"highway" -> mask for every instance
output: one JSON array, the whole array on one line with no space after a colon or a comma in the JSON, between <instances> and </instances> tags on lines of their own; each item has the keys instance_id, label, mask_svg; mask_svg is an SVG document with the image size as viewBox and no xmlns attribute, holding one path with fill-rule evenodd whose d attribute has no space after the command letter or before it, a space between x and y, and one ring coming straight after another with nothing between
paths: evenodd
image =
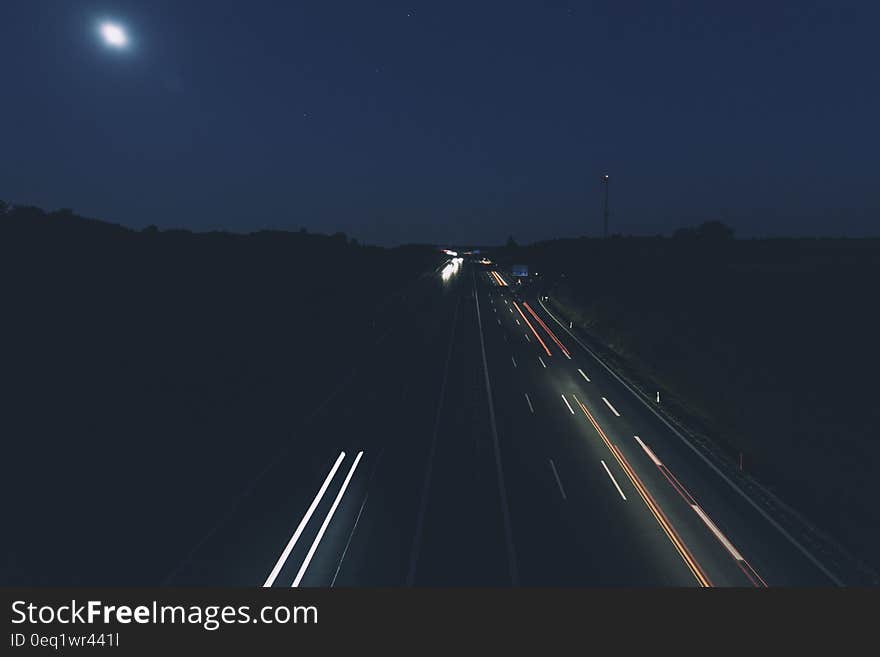
<instances>
[{"instance_id":1,"label":"highway","mask_svg":"<svg viewBox=\"0 0 880 657\"><path fill-rule=\"evenodd\" d=\"M340 373L341 386L282 454L267 456L267 467L231 508L211 510L211 529L164 582L179 585L296 586L581 586L590 587L725 586L748 587L840 584L834 572L724 473L718 471L593 354L544 303L539 285L524 289L488 267L452 259L444 267L415 283L387 314L387 329L351 373Z\"/></svg>"}]
</instances>

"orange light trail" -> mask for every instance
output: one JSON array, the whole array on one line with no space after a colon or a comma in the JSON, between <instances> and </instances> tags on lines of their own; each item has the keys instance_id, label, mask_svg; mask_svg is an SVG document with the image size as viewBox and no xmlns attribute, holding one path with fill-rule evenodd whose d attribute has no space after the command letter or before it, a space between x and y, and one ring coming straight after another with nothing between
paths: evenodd
<instances>
[{"instance_id":1,"label":"orange light trail","mask_svg":"<svg viewBox=\"0 0 880 657\"><path fill-rule=\"evenodd\" d=\"M500 286L509 286L506 282L497 271L493 270L491 272L495 278L498 282Z\"/></svg>"},{"instance_id":2,"label":"orange light trail","mask_svg":"<svg viewBox=\"0 0 880 657\"><path fill-rule=\"evenodd\" d=\"M659 524L699 583L703 587L712 587L711 583L659 506L650 494L618 448L613 444L583 403L575 396L577 403L628 477Z\"/></svg>"},{"instance_id":3,"label":"orange light trail","mask_svg":"<svg viewBox=\"0 0 880 657\"><path fill-rule=\"evenodd\" d=\"M570 359L571 357L567 349L554 333L541 319L532 309L527 302L523 302L523 305L547 332L564 354Z\"/></svg>"},{"instance_id":4,"label":"orange light trail","mask_svg":"<svg viewBox=\"0 0 880 657\"><path fill-rule=\"evenodd\" d=\"M547 346L540 336L526 317L522 312L517 303L513 301L514 306L527 324L536 338L540 343L549 357L552 357L552 354Z\"/></svg>"}]
</instances>

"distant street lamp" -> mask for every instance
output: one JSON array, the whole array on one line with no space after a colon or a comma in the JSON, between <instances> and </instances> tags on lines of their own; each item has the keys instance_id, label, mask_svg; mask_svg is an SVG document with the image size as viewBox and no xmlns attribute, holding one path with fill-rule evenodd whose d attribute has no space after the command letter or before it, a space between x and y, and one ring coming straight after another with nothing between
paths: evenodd
<instances>
[{"instance_id":1,"label":"distant street lamp","mask_svg":"<svg viewBox=\"0 0 880 657\"><path fill-rule=\"evenodd\" d=\"M609 202L608 189L609 177L607 173L602 176L602 182L604 189L604 210L603 214L604 220L604 226L603 235L606 239L608 236Z\"/></svg>"}]
</instances>

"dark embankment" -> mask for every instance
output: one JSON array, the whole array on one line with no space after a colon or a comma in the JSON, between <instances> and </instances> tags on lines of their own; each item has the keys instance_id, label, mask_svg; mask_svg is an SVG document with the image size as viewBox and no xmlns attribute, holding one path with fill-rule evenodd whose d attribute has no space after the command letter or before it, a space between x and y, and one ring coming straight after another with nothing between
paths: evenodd
<instances>
[{"instance_id":1,"label":"dark embankment","mask_svg":"<svg viewBox=\"0 0 880 657\"><path fill-rule=\"evenodd\" d=\"M531 264L550 282L551 301L607 349L619 366L648 390L661 389L665 406L715 442L736 462L742 451L745 470L867 563L880 567L880 509L877 504L877 474L880 470L880 406L877 368L880 364L880 306L876 292L880 274L880 240L734 240L691 232L672 238L555 241L517 250L508 257Z\"/></svg>"},{"instance_id":2,"label":"dark embankment","mask_svg":"<svg viewBox=\"0 0 880 657\"><path fill-rule=\"evenodd\" d=\"M16 208L0 213L0 276L2 280L2 410L4 538L0 559L0 584L157 584L183 556L181 546L192 546L286 441L295 440L299 423L338 385L384 325L384 310L390 296L440 260L432 249L416 247L389 250L359 246L340 235L330 237L301 233L264 232L248 235L147 230L139 232L61 212L46 214L34 208ZM49 566L60 562L71 565L64 573Z\"/></svg>"}]
</instances>

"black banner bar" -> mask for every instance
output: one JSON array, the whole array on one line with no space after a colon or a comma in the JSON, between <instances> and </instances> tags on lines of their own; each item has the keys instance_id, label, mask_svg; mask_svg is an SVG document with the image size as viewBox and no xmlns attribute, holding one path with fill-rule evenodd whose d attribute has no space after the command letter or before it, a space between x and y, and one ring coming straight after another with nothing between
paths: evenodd
<instances>
[{"instance_id":1,"label":"black banner bar","mask_svg":"<svg viewBox=\"0 0 880 657\"><path fill-rule=\"evenodd\" d=\"M608 644L628 652L635 645L672 648L715 645L754 647L763 644L767 636L786 640L788 645L810 645L818 635L844 646L856 641L860 633L867 635L880 602L878 590L859 589L837 590L774 589L769 591L737 590L414 589L88 589L1 589L5 619L4 654L42 653L81 654L204 654L212 651L263 654L277 651L292 655L301 650L333 651L352 646L405 649L411 654L468 646L475 639L494 647L521 647L523 640L537 641L547 653L568 652L563 646L579 646L584 653Z\"/></svg>"}]
</instances>

